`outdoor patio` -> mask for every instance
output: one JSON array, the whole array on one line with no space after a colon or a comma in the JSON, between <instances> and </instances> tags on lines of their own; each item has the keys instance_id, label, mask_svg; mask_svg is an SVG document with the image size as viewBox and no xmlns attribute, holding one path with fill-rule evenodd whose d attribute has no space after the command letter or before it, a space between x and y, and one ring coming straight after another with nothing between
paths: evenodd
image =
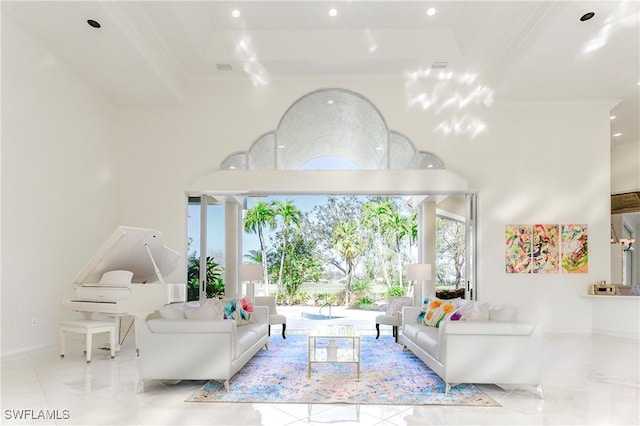
<instances>
[{"instance_id":1,"label":"outdoor patio","mask_svg":"<svg viewBox=\"0 0 640 426\"><path fill-rule=\"evenodd\" d=\"M287 317L287 333L305 333L309 330L313 329L316 325L345 324L351 324L355 325L362 335L375 335L375 317L379 315L384 311L370 311L354 309L347 309L342 306L331 306L331 311L327 305L320 312L320 307L314 306L308 306L296 305L294 306L277 306L278 313ZM340 318L326 319L322 320L303 318L303 313L328 315ZM391 335L391 327L385 326L381 326L381 335ZM277 334L281 331L279 326L272 327L272 335Z\"/></svg>"}]
</instances>

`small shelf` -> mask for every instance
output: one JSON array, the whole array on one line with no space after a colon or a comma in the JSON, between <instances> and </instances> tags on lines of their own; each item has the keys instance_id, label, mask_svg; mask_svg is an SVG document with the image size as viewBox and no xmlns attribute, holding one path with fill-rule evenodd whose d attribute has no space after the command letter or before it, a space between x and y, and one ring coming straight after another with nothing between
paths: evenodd
<instances>
[{"instance_id":1,"label":"small shelf","mask_svg":"<svg viewBox=\"0 0 640 426\"><path fill-rule=\"evenodd\" d=\"M640 296L615 295L599 295L585 294L581 294L580 297L591 299L604 300L636 300L640 301Z\"/></svg>"},{"instance_id":2,"label":"small shelf","mask_svg":"<svg viewBox=\"0 0 640 426\"><path fill-rule=\"evenodd\" d=\"M312 363L355 363L359 362L359 357L357 351L351 348L339 348L337 351L337 355L335 360L328 360L326 348L317 348L311 352L309 362Z\"/></svg>"}]
</instances>

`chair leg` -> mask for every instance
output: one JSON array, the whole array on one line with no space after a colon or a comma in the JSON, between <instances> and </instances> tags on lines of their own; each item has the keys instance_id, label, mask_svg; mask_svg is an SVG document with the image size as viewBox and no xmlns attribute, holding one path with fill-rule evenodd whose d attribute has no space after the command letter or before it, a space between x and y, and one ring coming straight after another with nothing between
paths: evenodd
<instances>
[{"instance_id":1,"label":"chair leg","mask_svg":"<svg viewBox=\"0 0 640 426\"><path fill-rule=\"evenodd\" d=\"M115 330L113 330L108 332L110 340L110 353L112 360L115 356L116 342L116 335Z\"/></svg>"},{"instance_id":2,"label":"chair leg","mask_svg":"<svg viewBox=\"0 0 640 426\"><path fill-rule=\"evenodd\" d=\"M65 337L64 330L61 328L59 332L60 336L60 357L63 358L65 353Z\"/></svg>"},{"instance_id":3,"label":"chair leg","mask_svg":"<svg viewBox=\"0 0 640 426\"><path fill-rule=\"evenodd\" d=\"M270 332L271 326L270 324L268 327L268 336L270 336Z\"/></svg>"},{"instance_id":4,"label":"chair leg","mask_svg":"<svg viewBox=\"0 0 640 426\"><path fill-rule=\"evenodd\" d=\"M92 339L93 335L91 331L87 330L86 337L85 336L86 342L86 362L89 363L91 362L91 357Z\"/></svg>"},{"instance_id":5,"label":"chair leg","mask_svg":"<svg viewBox=\"0 0 640 426\"><path fill-rule=\"evenodd\" d=\"M286 327L286 323L283 323L282 326L282 335L283 339L286 339L285 333Z\"/></svg>"},{"instance_id":6,"label":"chair leg","mask_svg":"<svg viewBox=\"0 0 640 426\"><path fill-rule=\"evenodd\" d=\"M398 340L398 327L396 326L392 326L392 331L394 339L395 337L395 341L397 344Z\"/></svg>"},{"instance_id":7,"label":"chair leg","mask_svg":"<svg viewBox=\"0 0 640 426\"><path fill-rule=\"evenodd\" d=\"M377 322L376 324L376 333L377 331L376 339L378 339L380 335L380 326Z\"/></svg>"}]
</instances>

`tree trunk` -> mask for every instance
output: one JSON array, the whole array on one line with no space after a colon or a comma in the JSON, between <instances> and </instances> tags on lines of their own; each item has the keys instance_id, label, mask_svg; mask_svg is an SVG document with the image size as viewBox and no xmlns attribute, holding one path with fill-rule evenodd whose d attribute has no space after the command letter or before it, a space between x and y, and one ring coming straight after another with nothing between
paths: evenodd
<instances>
[{"instance_id":1,"label":"tree trunk","mask_svg":"<svg viewBox=\"0 0 640 426\"><path fill-rule=\"evenodd\" d=\"M264 238L262 228L260 225L258 228L258 233L261 251L262 260L263 278L264 285L265 289L265 295L269 296L268 295L268 278L267 263L267 259L266 248L264 242ZM277 299L277 292L276 294L276 301Z\"/></svg>"},{"instance_id":2,"label":"tree trunk","mask_svg":"<svg viewBox=\"0 0 640 426\"><path fill-rule=\"evenodd\" d=\"M282 249L278 278L277 286L278 290L283 289L282 284L285 255L286 254L287 236L287 228L283 226L283 238Z\"/></svg>"}]
</instances>

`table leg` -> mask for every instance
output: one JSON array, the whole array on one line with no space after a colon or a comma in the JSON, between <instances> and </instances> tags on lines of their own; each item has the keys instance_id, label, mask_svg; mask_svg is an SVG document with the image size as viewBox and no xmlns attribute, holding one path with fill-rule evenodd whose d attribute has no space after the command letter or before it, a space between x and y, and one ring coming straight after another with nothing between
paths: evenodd
<instances>
[{"instance_id":1,"label":"table leg","mask_svg":"<svg viewBox=\"0 0 640 426\"><path fill-rule=\"evenodd\" d=\"M312 344L311 346L312 337L309 337L308 340L308 378L310 378L311 370L311 356Z\"/></svg>"}]
</instances>

